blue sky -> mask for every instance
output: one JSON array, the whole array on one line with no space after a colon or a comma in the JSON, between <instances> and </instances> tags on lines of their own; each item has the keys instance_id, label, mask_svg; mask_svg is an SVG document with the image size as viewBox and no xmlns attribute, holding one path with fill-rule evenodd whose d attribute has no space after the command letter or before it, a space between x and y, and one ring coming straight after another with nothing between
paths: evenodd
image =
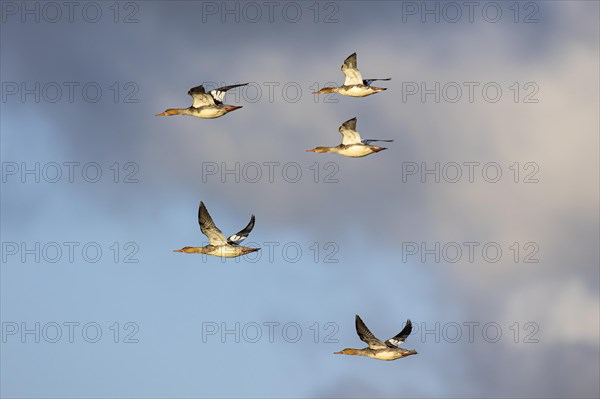
<instances>
[{"instance_id":1,"label":"blue sky","mask_svg":"<svg viewBox=\"0 0 600 399\"><path fill-rule=\"evenodd\" d=\"M595 2L480 2L472 11L439 2L282 2L274 8L271 22L265 3L179 2L83 2L70 12L64 4L1 2L1 82L2 232L0 394L6 397L599 397L599 153L599 3ZM204 242L195 215L201 199L226 235L240 230L254 213L257 223L248 241L262 248L259 258L221 259L171 252L175 249ZM398 332L409 317L416 329L404 345L419 354L393 362L332 354L346 347L363 347L354 330L354 315L359 313L376 336L386 339ZM153 116L169 107L189 107L188 89L202 83L217 85L250 82L249 87L230 92L225 101L244 108L215 120ZM364 78L390 78L386 91L366 98L316 97L309 92L330 82L342 84L341 63L354 51ZM355 115L363 138L393 139L387 150L359 160L304 151L312 147L339 144L338 126Z\"/></svg>"}]
</instances>

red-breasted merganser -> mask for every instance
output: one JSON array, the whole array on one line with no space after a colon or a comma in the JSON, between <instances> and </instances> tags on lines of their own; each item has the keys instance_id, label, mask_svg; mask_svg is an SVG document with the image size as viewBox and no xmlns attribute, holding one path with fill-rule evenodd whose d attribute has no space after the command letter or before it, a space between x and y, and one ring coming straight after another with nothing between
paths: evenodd
<instances>
[{"instance_id":1,"label":"red-breasted merganser","mask_svg":"<svg viewBox=\"0 0 600 399\"><path fill-rule=\"evenodd\" d=\"M188 93L193 99L193 104L188 108L174 108L168 109L162 113L154 115L158 116L188 115L206 119L217 118L237 109L242 108L242 106L236 106L223 104L223 100L226 92L231 89L238 87L247 85L248 83L239 84L221 87L213 90L207 93L203 85L195 87L189 90Z\"/></svg>"},{"instance_id":2,"label":"red-breasted merganser","mask_svg":"<svg viewBox=\"0 0 600 399\"><path fill-rule=\"evenodd\" d=\"M393 140L375 140L371 139L361 140L360 134L356 130L356 126L357 118L355 117L345 122L339 127L339 131L343 136L342 143L335 147L317 147L306 152L327 153L335 153L350 157L363 157L370 154L384 150L387 148L371 145L370 143L379 141L384 142L393 142Z\"/></svg>"},{"instance_id":3,"label":"red-breasted merganser","mask_svg":"<svg viewBox=\"0 0 600 399\"><path fill-rule=\"evenodd\" d=\"M199 207L198 216L199 225L203 234L209 238L209 245L202 247L185 247L181 249L172 251L174 252L197 253L229 258L236 257L259 250L261 248L251 248L238 245L249 235L253 228L255 223L255 216L252 215L248 224L244 229L233 235L228 238L226 238L218 227L214 223L203 202L201 202Z\"/></svg>"},{"instance_id":4,"label":"red-breasted merganser","mask_svg":"<svg viewBox=\"0 0 600 399\"><path fill-rule=\"evenodd\" d=\"M326 87L311 94L323 94L335 92L342 95L356 97L364 97L382 91L387 89L370 86L373 81L387 81L392 79L390 78L378 79L363 79L357 67L357 56L355 52L348 57L346 59L341 67L341 71L344 73L345 77L344 85L337 87Z\"/></svg>"},{"instance_id":5,"label":"red-breasted merganser","mask_svg":"<svg viewBox=\"0 0 600 399\"><path fill-rule=\"evenodd\" d=\"M333 354L357 355L369 357L380 360L394 360L411 355L417 354L416 350L407 350L399 347L406 339L410 334L412 330L411 320L407 320L406 324L402 331L395 336L383 342L374 336L357 314L355 320L357 334L362 341L368 344L368 348L358 349L347 348Z\"/></svg>"}]
</instances>

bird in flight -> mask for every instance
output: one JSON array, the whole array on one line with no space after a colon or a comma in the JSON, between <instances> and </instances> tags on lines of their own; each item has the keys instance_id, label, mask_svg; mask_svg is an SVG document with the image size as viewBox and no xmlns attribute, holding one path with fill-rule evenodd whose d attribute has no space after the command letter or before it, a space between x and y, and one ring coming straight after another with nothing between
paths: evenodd
<instances>
[{"instance_id":1,"label":"bird in flight","mask_svg":"<svg viewBox=\"0 0 600 399\"><path fill-rule=\"evenodd\" d=\"M237 233L227 238L223 234L219 228L215 224L202 201L199 206L198 219L201 231L209 240L209 244L202 247L192 247L186 246L181 249L175 250L173 252L196 253L216 256L230 258L236 257L260 250L260 248L252 248L239 245L249 235L253 228L255 223L255 215L251 216L250 221L246 227Z\"/></svg>"},{"instance_id":2,"label":"bird in flight","mask_svg":"<svg viewBox=\"0 0 600 399\"><path fill-rule=\"evenodd\" d=\"M345 74L345 81L343 85L338 87L326 87L311 94L325 94L334 92L342 95L354 97L365 97L387 89L370 86L375 81L388 81L392 78L372 79L363 79L361 74L357 66L357 56L355 52L348 57L346 59L341 67L341 71Z\"/></svg>"},{"instance_id":3,"label":"bird in flight","mask_svg":"<svg viewBox=\"0 0 600 399\"><path fill-rule=\"evenodd\" d=\"M408 350L399 347L406 339L410 334L412 330L412 324L410 320L407 320L406 324L402 331L393 337L383 342L374 336L361 319L359 315L356 315L355 319L356 331L360 339L368 345L368 348L358 349L346 348L338 352L334 352L334 354L357 355L370 357L375 359L388 361L393 360L411 355L417 354L416 350Z\"/></svg>"},{"instance_id":4,"label":"bird in flight","mask_svg":"<svg viewBox=\"0 0 600 399\"><path fill-rule=\"evenodd\" d=\"M202 84L189 90L188 93L193 99L193 104L187 108L171 108L166 110L162 113L154 115L157 116L187 115L205 119L218 118L234 110L242 108L242 106L227 105L223 103L224 96L228 90L238 87L247 85L248 83L239 84L221 87L207 92Z\"/></svg>"},{"instance_id":5,"label":"bird in flight","mask_svg":"<svg viewBox=\"0 0 600 399\"><path fill-rule=\"evenodd\" d=\"M359 133L356 130L356 126L357 118L355 117L341 124L338 130L343 136L341 145L333 147L317 147L306 152L325 153L334 153L349 157L363 157L386 149L387 148L371 145L371 143L376 142L393 142L393 140L378 140L368 139L362 140Z\"/></svg>"}]
</instances>

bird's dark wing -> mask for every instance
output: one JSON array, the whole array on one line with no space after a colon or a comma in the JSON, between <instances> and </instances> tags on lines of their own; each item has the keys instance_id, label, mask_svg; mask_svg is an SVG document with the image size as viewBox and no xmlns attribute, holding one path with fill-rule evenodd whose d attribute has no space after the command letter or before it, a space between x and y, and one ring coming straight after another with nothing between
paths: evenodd
<instances>
[{"instance_id":1,"label":"bird's dark wing","mask_svg":"<svg viewBox=\"0 0 600 399\"><path fill-rule=\"evenodd\" d=\"M223 245L227 243L227 241L224 236L220 229L216 226L206 208L203 202L201 202L199 208L198 215L198 219L201 230L203 234L207 236L211 245Z\"/></svg>"},{"instance_id":2,"label":"bird's dark wing","mask_svg":"<svg viewBox=\"0 0 600 399\"><path fill-rule=\"evenodd\" d=\"M235 234L231 236L227 239L228 243L237 244L241 243L244 239L246 239L254 227L255 221L255 217L256 216L252 215L248 224L244 229Z\"/></svg>"},{"instance_id":3,"label":"bird's dark wing","mask_svg":"<svg viewBox=\"0 0 600 399\"><path fill-rule=\"evenodd\" d=\"M374 349L380 349L388 347L382 342L374 336L364 323L360 317L360 316L356 315L355 321L357 334L362 341L368 344L369 348Z\"/></svg>"},{"instance_id":4,"label":"bird's dark wing","mask_svg":"<svg viewBox=\"0 0 600 399\"><path fill-rule=\"evenodd\" d=\"M412 324L410 320L411 319L408 319L402 331L395 336L384 342L387 346L392 348L397 347L402 344L403 344L406 339L410 334L412 330Z\"/></svg>"},{"instance_id":5,"label":"bird's dark wing","mask_svg":"<svg viewBox=\"0 0 600 399\"><path fill-rule=\"evenodd\" d=\"M373 139L364 139L366 140L362 140L362 143L366 145L369 145L370 143L377 142L393 142L393 140L374 139Z\"/></svg>"},{"instance_id":6,"label":"bird's dark wing","mask_svg":"<svg viewBox=\"0 0 600 399\"><path fill-rule=\"evenodd\" d=\"M388 81L392 79L390 78L380 78L378 79L364 79L363 82L364 85L369 86L375 81Z\"/></svg>"}]
</instances>

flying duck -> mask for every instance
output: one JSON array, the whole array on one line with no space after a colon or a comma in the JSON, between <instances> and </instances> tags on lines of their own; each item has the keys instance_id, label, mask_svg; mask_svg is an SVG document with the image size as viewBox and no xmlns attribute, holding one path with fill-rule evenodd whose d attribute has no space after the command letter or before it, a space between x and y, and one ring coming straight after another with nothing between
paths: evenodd
<instances>
[{"instance_id":1,"label":"flying duck","mask_svg":"<svg viewBox=\"0 0 600 399\"><path fill-rule=\"evenodd\" d=\"M224 97L227 91L234 88L247 85L248 83L239 84L221 87L213 90L207 93L203 85L195 87L189 90L188 93L193 99L193 105L187 108L172 108L168 109L162 113L154 115L157 116L187 115L207 119L217 118L237 109L242 108L242 106L236 106L223 104Z\"/></svg>"},{"instance_id":2,"label":"flying duck","mask_svg":"<svg viewBox=\"0 0 600 399\"><path fill-rule=\"evenodd\" d=\"M355 117L341 124L338 130L343 136L342 142L340 145L333 147L317 147L306 152L325 153L334 153L345 156L352 157L363 157L383 150L387 148L371 145L374 142L393 142L393 140L378 140L368 139L362 140L359 133L356 130L356 126L357 118Z\"/></svg>"},{"instance_id":3,"label":"flying duck","mask_svg":"<svg viewBox=\"0 0 600 399\"><path fill-rule=\"evenodd\" d=\"M407 320L406 324L402 331L395 336L383 342L374 336L357 314L355 318L356 330L359 337L363 342L367 343L368 347L363 349L357 349L347 348L333 354L357 355L370 357L375 359L388 361L393 360L411 355L417 354L416 350L408 350L399 347L406 339L410 334L412 330L411 320Z\"/></svg>"},{"instance_id":4,"label":"flying duck","mask_svg":"<svg viewBox=\"0 0 600 399\"><path fill-rule=\"evenodd\" d=\"M181 249L172 251L174 252L197 253L229 258L236 257L259 250L261 248L251 248L238 245L249 235L253 228L255 223L255 216L252 215L248 224L244 229L233 235L228 238L226 238L218 227L214 223L203 202L201 202L199 208L198 215L198 219L201 231L209 240L209 244L202 247L185 247Z\"/></svg>"},{"instance_id":5,"label":"flying duck","mask_svg":"<svg viewBox=\"0 0 600 399\"><path fill-rule=\"evenodd\" d=\"M346 59L341 67L341 71L344 73L345 77L344 85L337 87L326 87L311 94L323 94L335 92L342 95L354 97L365 97L387 89L370 86L373 81L388 81L392 78L378 79L363 79L362 76L357 67L357 56L355 52L348 57Z\"/></svg>"}]
</instances>

